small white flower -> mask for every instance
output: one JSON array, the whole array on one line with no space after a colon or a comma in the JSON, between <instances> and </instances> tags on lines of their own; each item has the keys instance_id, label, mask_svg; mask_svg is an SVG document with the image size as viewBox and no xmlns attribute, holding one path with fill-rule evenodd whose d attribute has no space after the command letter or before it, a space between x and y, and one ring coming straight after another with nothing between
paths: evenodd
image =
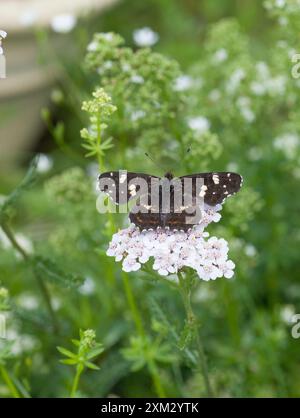
<instances>
[{"instance_id":1,"label":"small white flower","mask_svg":"<svg viewBox=\"0 0 300 418\"><path fill-rule=\"evenodd\" d=\"M249 98L244 96L240 97L239 97L237 101L237 104L240 109L241 114L244 119L248 122L250 123L254 121L255 119L255 115L253 111L251 110L250 106L251 102Z\"/></svg>"},{"instance_id":2,"label":"small white flower","mask_svg":"<svg viewBox=\"0 0 300 418\"><path fill-rule=\"evenodd\" d=\"M52 302L52 306L55 311L59 310L61 307L62 303L60 299L56 297L53 297L51 301Z\"/></svg>"},{"instance_id":3,"label":"small white flower","mask_svg":"<svg viewBox=\"0 0 300 418\"><path fill-rule=\"evenodd\" d=\"M37 166L37 172L41 173L45 173L49 171L53 166L53 159L45 154L39 154Z\"/></svg>"},{"instance_id":4,"label":"small white flower","mask_svg":"<svg viewBox=\"0 0 300 418\"><path fill-rule=\"evenodd\" d=\"M280 312L280 316L283 322L287 323L285 324L290 324L293 322L292 319L296 312L295 309L294 305L289 304L282 307Z\"/></svg>"},{"instance_id":5,"label":"small white flower","mask_svg":"<svg viewBox=\"0 0 300 418\"><path fill-rule=\"evenodd\" d=\"M141 110L136 110L131 113L130 118L132 122L135 122L142 118L146 115L145 111Z\"/></svg>"},{"instance_id":6,"label":"small white flower","mask_svg":"<svg viewBox=\"0 0 300 418\"><path fill-rule=\"evenodd\" d=\"M220 265L220 269L222 273L223 276L224 274L224 277L229 279L233 277L234 273L235 264L230 260L229 260L224 263L225 264Z\"/></svg>"},{"instance_id":7,"label":"small white flower","mask_svg":"<svg viewBox=\"0 0 300 418\"><path fill-rule=\"evenodd\" d=\"M254 257L257 253L256 248L251 244L247 244L245 247L245 254L249 257Z\"/></svg>"},{"instance_id":8,"label":"small white flower","mask_svg":"<svg viewBox=\"0 0 300 418\"><path fill-rule=\"evenodd\" d=\"M299 144L300 142L299 137L297 134L293 133L287 133L277 137L274 141L274 147L279 150L283 152L288 159L294 159L299 148Z\"/></svg>"},{"instance_id":9,"label":"small white flower","mask_svg":"<svg viewBox=\"0 0 300 418\"><path fill-rule=\"evenodd\" d=\"M193 84L193 78L187 75L182 75L175 79L174 90L177 91L183 91L187 90L191 88Z\"/></svg>"},{"instance_id":10,"label":"small white flower","mask_svg":"<svg viewBox=\"0 0 300 418\"><path fill-rule=\"evenodd\" d=\"M30 9L26 10L20 15L19 20L22 26L26 27L30 27L32 26L37 22L38 18L38 12L33 9Z\"/></svg>"},{"instance_id":11,"label":"small white flower","mask_svg":"<svg viewBox=\"0 0 300 418\"><path fill-rule=\"evenodd\" d=\"M93 41L89 43L87 47L87 51L92 52L97 51L98 45L99 44L95 41Z\"/></svg>"},{"instance_id":12,"label":"small white flower","mask_svg":"<svg viewBox=\"0 0 300 418\"><path fill-rule=\"evenodd\" d=\"M227 171L232 172L237 172L239 169L238 164L234 162L231 162L227 164L227 168L226 166Z\"/></svg>"},{"instance_id":13,"label":"small white flower","mask_svg":"<svg viewBox=\"0 0 300 418\"><path fill-rule=\"evenodd\" d=\"M219 90L217 89L213 89L209 94L208 96L211 101L216 102L221 99L221 94Z\"/></svg>"},{"instance_id":14,"label":"small white flower","mask_svg":"<svg viewBox=\"0 0 300 418\"><path fill-rule=\"evenodd\" d=\"M7 32L3 31L5 30L0 30L0 38L1 38L5 39L7 35Z\"/></svg>"},{"instance_id":15,"label":"small white flower","mask_svg":"<svg viewBox=\"0 0 300 418\"><path fill-rule=\"evenodd\" d=\"M280 16L278 20L279 25L282 26L286 26L288 24L288 20L286 16Z\"/></svg>"},{"instance_id":16,"label":"small white flower","mask_svg":"<svg viewBox=\"0 0 300 418\"><path fill-rule=\"evenodd\" d=\"M224 61L228 58L228 53L226 49L222 48L218 50L217 50L213 56L213 59L216 64L220 63Z\"/></svg>"},{"instance_id":17,"label":"small white flower","mask_svg":"<svg viewBox=\"0 0 300 418\"><path fill-rule=\"evenodd\" d=\"M143 84L144 82L144 78L142 76L138 75L133 75L130 80L131 80L132 83L139 84Z\"/></svg>"},{"instance_id":18,"label":"small white flower","mask_svg":"<svg viewBox=\"0 0 300 418\"><path fill-rule=\"evenodd\" d=\"M113 33L109 32L107 33L103 33L101 34L103 38L110 42L111 41L112 41L114 37Z\"/></svg>"},{"instance_id":19,"label":"small white flower","mask_svg":"<svg viewBox=\"0 0 300 418\"><path fill-rule=\"evenodd\" d=\"M279 8L283 8L286 4L286 0L276 0L275 3L275 5Z\"/></svg>"},{"instance_id":20,"label":"small white flower","mask_svg":"<svg viewBox=\"0 0 300 418\"><path fill-rule=\"evenodd\" d=\"M51 23L51 27L55 32L60 33L68 33L73 30L73 29L76 25L77 21L76 16L75 16L71 14L61 14L52 18Z\"/></svg>"},{"instance_id":21,"label":"small white flower","mask_svg":"<svg viewBox=\"0 0 300 418\"><path fill-rule=\"evenodd\" d=\"M90 277L87 277L82 285L78 289L81 294L86 295L90 295L94 293L95 289L95 284L94 280Z\"/></svg>"},{"instance_id":22,"label":"small white flower","mask_svg":"<svg viewBox=\"0 0 300 418\"><path fill-rule=\"evenodd\" d=\"M131 66L127 63L124 64L123 63L121 67L124 72L130 72L131 70Z\"/></svg>"},{"instance_id":23,"label":"small white flower","mask_svg":"<svg viewBox=\"0 0 300 418\"><path fill-rule=\"evenodd\" d=\"M11 248L11 244L5 233L2 230L0 226L0 246L5 249L7 249Z\"/></svg>"},{"instance_id":24,"label":"small white flower","mask_svg":"<svg viewBox=\"0 0 300 418\"><path fill-rule=\"evenodd\" d=\"M255 115L253 111L249 108L245 108L247 107L241 109L241 114L243 117L247 122L252 123L255 119Z\"/></svg>"},{"instance_id":25,"label":"small white flower","mask_svg":"<svg viewBox=\"0 0 300 418\"><path fill-rule=\"evenodd\" d=\"M141 265L141 264L137 262L135 258L131 257L127 256L129 257L124 258L122 265L124 271L127 272L136 271L140 269Z\"/></svg>"},{"instance_id":26,"label":"small white flower","mask_svg":"<svg viewBox=\"0 0 300 418\"><path fill-rule=\"evenodd\" d=\"M250 84L250 88L254 95L261 96L265 94L266 92L266 87L263 83L255 81L254 81Z\"/></svg>"},{"instance_id":27,"label":"small white flower","mask_svg":"<svg viewBox=\"0 0 300 418\"><path fill-rule=\"evenodd\" d=\"M133 32L133 38L135 43L140 47L149 47L155 45L159 39L159 35L150 28L148 27L143 27L145 28L138 29Z\"/></svg>"},{"instance_id":28,"label":"small white flower","mask_svg":"<svg viewBox=\"0 0 300 418\"><path fill-rule=\"evenodd\" d=\"M248 156L249 160L254 161L259 161L263 156L263 152L261 148L257 147L251 147L248 152Z\"/></svg>"},{"instance_id":29,"label":"small white flower","mask_svg":"<svg viewBox=\"0 0 300 418\"><path fill-rule=\"evenodd\" d=\"M267 80L270 76L270 71L268 66L264 61L260 61L256 63L256 69L258 77L261 80Z\"/></svg>"},{"instance_id":30,"label":"small white flower","mask_svg":"<svg viewBox=\"0 0 300 418\"><path fill-rule=\"evenodd\" d=\"M39 306L39 302L37 298L33 295L28 293L23 293L25 294L20 295L18 299L18 305L27 310L34 310L38 308Z\"/></svg>"},{"instance_id":31,"label":"small white flower","mask_svg":"<svg viewBox=\"0 0 300 418\"><path fill-rule=\"evenodd\" d=\"M226 85L226 89L228 93L232 94L236 92L236 91L240 85L241 81L246 77L246 74L244 70L245 69L239 68L232 73Z\"/></svg>"},{"instance_id":32,"label":"small white flower","mask_svg":"<svg viewBox=\"0 0 300 418\"><path fill-rule=\"evenodd\" d=\"M267 87L268 91L271 96L278 95L282 95L285 91L286 84L287 80L286 76L282 75L279 75L279 76L272 78L270 78L267 82Z\"/></svg>"},{"instance_id":33,"label":"small white flower","mask_svg":"<svg viewBox=\"0 0 300 418\"><path fill-rule=\"evenodd\" d=\"M33 245L30 239L29 239L24 235L21 233L17 233L15 236L15 237L17 241L24 250L29 254L33 252ZM20 254L18 253L16 253L18 258L21 258Z\"/></svg>"},{"instance_id":34,"label":"small white flower","mask_svg":"<svg viewBox=\"0 0 300 418\"><path fill-rule=\"evenodd\" d=\"M202 116L198 116L196 117L192 117L188 119L188 125L192 130L196 131L201 134L207 132L210 128L210 121L206 118Z\"/></svg>"}]
</instances>

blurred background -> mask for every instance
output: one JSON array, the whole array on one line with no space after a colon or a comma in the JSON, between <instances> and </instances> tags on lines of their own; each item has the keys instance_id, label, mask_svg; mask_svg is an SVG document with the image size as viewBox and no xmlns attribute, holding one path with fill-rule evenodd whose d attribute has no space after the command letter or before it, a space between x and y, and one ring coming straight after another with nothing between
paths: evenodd
<instances>
[{"instance_id":1,"label":"blurred background","mask_svg":"<svg viewBox=\"0 0 300 418\"><path fill-rule=\"evenodd\" d=\"M221 221L210 229L211 233L229 241L230 257L236 264L235 278L198 283L193 294L193 302L199 319L212 382L218 397L300 396L300 341L291 334L294 314L300 313L299 253L300 107L300 85L297 72L292 76L293 57L299 50L300 9L297 0L242 1L148 0L143 2L136 0L0 0L0 29L8 33L2 44L6 61L6 79L0 79L0 222L0 306L6 319L7 338L0 341L0 362L21 396L68 396L74 372L70 367L59 363L58 344L70 348L70 339L78 337L79 329L94 329L105 351L96 361L100 371L89 370L82 377L78 396L205 396L204 383L198 368L190 361L183 343L184 313L179 295L168 280L159 278L151 271L123 276L121 266L105 255L112 231L127 224L124 217L117 215L114 227L96 211L95 179L99 170L125 169L162 175L143 155L147 150L157 162L178 175L204 171L237 171L244 176L243 190L225 205ZM83 100L90 100L97 86L103 87L119 110L107 119L106 138L112 138L114 148L101 149L101 158L87 157L80 131L91 123L88 114L81 109ZM10 386L2 373L0 396L12 396ZM7 235L6 224L26 254L19 252ZM147 342L138 340L138 323L142 323ZM98 32L120 34L125 43L113 35L92 38ZM39 158L36 169L28 169L36 154ZM148 367L147 358L155 361L155 373ZM193 150L187 155L185 151L190 144Z\"/></svg>"}]
</instances>

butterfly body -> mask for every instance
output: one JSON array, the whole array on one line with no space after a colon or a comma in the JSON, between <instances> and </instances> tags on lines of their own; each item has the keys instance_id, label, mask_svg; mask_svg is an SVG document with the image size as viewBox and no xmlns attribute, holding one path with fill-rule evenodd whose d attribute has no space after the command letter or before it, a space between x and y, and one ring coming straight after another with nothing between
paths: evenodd
<instances>
[{"instance_id":1,"label":"butterfly body","mask_svg":"<svg viewBox=\"0 0 300 418\"><path fill-rule=\"evenodd\" d=\"M130 210L129 217L132 222L141 229L147 229L166 228L186 231L200 222L191 217L191 209L196 208L201 197L203 203L213 207L224 202L226 198L238 192L242 184L242 178L238 173L224 172L217 172L201 173L175 178L172 173L168 172L162 178L142 173L136 173L124 171L119 172L108 172L104 173L99 176L99 189L108 194L115 203L119 204L123 196L128 195L127 201L135 197L137 193L141 190L141 181L147 188L146 192L140 193L143 204L138 207L145 210ZM165 207L163 203L165 194L163 183L169 183L169 192L167 193L170 203ZM182 196L180 202L175 203L177 190L181 188ZM184 197L188 198L189 204L185 203ZM109 180L109 186L104 184ZM159 182L160 186L156 187Z\"/></svg>"}]
</instances>

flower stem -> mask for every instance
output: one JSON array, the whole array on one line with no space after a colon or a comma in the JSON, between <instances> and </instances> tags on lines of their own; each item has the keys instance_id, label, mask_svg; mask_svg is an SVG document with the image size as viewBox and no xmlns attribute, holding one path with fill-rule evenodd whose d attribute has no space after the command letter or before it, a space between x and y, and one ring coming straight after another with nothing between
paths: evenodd
<instances>
[{"instance_id":1,"label":"flower stem","mask_svg":"<svg viewBox=\"0 0 300 418\"><path fill-rule=\"evenodd\" d=\"M163 386L162 386L158 370L156 363L152 360L148 360L148 368L152 378L157 394L159 397L160 398L165 398L166 396Z\"/></svg>"},{"instance_id":2,"label":"flower stem","mask_svg":"<svg viewBox=\"0 0 300 418\"><path fill-rule=\"evenodd\" d=\"M56 319L55 312L53 308L50 295L47 287L43 280L35 273L35 277L37 281L44 299L51 318L54 331L57 333L59 332L59 328L58 323ZM18 242L9 226L5 222L1 223L1 227L4 232L14 248L21 255L25 261L29 260L29 256L22 246Z\"/></svg>"},{"instance_id":3,"label":"flower stem","mask_svg":"<svg viewBox=\"0 0 300 418\"><path fill-rule=\"evenodd\" d=\"M78 364L76 368L76 373L74 378L70 395L71 398L74 398L76 394L78 388L80 377L83 371L83 367L82 364Z\"/></svg>"},{"instance_id":4,"label":"flower stem","mask_svg":"<svg viewBox=\"0 0 300 418\"><path fill-rule=\"evenodd\" d=\"M130 309L132 313L133 319L135 323L135 325L140 336L144 338L145 337L145 333L140 315L139 314L137 306L134 297L128 278L127 274L123 273L122 275L126 294Z\"/></svg>"},{"instance_id":5,"label":"flower stem","mask_svg":"<svg viewBox=\"0 0 300 418\"><path fill-rule=\"evenodd\" d=\"M6 366L1 365L0 368L1 375L4 381L9 389L11 393L14 398L20 398L20 393L19 395L18 391L5 367Z\"/></svg>"},{"instance_id":6,"label":"flower stem","mask_svg":"<svg viewBox=\"0 0 300 418\"><path fill-rule=\"evenodd\" d=\"M138 309L127 274L123 273L122 275L126 294L130 309L132 313L133 319L138 333L143 340L146 341L146 336L141 317L139 313ZM150 374L157 394L159 398L163 398L167 396L166 395L163 387L161 383L159 374L157 366L155 360L152 358L147 358L147 363L148 369Z\"/></svg>"},{"instance_id":7,"label":"flower stem","mask_svg":"<svg viewBox=\"0 0 300 418\"><path fill-rule=\"evenodd\" d=\"M191 302L191 284L189 278L184 278L181 272L178 272L179 288L182 296L187 318L187 322L190 327L194 332L195 334L198 353L201 365L201 369L204 380L206 391L208 397L214 397L214 395L210 381L209 376L207 362L206 357L201 340L196 316L194 314Z\"/></svg>"},{"instance_id":8,"label":"flower stem","mask_svg":"<svg viewBox=\"0 0 300 418\"><path fill-rule=\"evenodd\" d=\"M100 171L100 173L103 168L103 161L102 156L100 151L101 143L101 128L100 111L99 114L97 116L97 154L98 164Z\"/></svg>"}]
</instances>

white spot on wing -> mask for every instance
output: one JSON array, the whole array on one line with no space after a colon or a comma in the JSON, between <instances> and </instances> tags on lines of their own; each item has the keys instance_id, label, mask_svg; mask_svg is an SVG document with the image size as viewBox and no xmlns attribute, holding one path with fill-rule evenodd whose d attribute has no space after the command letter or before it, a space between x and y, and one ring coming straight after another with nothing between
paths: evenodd
<instances>
[{"instance_id":1,"label":"white spot on wing","mask_svg":"<svg viewBox=\"0 0 300 418\"><path fill-rule=\"evenodd\" d=\"M215 174L214 174L212 178L214 183L215 184L219 184L219 176Z\"/></svg>"},{"instance_id":2,"label":"white spot on wing","mask_svg":"<svg viewBox=\"0 0 300 418\"><path fill-rule=\"evenodd\" d=\"M125 174L121 174L120 179L120 183L124 183L127 177L127 175Z\"/></svg>"}]
</instances>

